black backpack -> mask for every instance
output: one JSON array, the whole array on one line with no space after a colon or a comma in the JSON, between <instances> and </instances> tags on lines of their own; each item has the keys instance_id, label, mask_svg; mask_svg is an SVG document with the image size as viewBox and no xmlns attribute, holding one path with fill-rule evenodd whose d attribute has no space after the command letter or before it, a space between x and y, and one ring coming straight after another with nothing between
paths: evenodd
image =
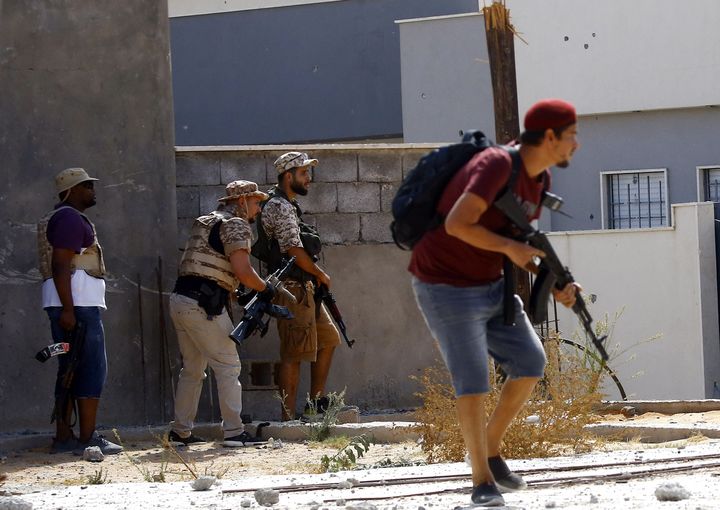
<instances>
[{"instance_id":1,"label":"black backpack","mask_svg":"<svg viewBox=\"0 0 720 510\"><path fill-rule=\"evenodd\" d=\"M395 245L404 250L410 250L423 237L424 233L441 225L445 219L437 211L437 205L445 188L454 175L476 154L495 144L479 130L464 132L461 142L436 149L421 158L417 165L406 176L392 201L393 220L390 227ZM510 187L514 183L519 167L515 150L510 150L513 160L513 168L510 180Z\"/></svg>"}]
</instances>

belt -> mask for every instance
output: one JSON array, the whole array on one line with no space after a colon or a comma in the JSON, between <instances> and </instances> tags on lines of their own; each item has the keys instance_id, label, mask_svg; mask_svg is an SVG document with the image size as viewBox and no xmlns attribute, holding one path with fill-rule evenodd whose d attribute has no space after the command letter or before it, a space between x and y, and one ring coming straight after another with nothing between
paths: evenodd
<instances>
[{"instance_id":1,"label":"belt","mask_svg":"<svg viewBox=\"0 0 720 510\"><path fill-rule=\"evenodd\" d=\"M180 295L199 301L203 294L199 291L193 290L180 289L182 290L175 290L174 293Z\"/></svg>"}]
</instances>

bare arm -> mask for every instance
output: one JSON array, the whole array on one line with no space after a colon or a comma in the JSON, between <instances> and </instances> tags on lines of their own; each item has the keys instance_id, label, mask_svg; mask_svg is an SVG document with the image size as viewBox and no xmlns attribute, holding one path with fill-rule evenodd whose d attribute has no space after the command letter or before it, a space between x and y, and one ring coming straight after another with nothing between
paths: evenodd
<instances>
[{"instance_id":1,"label":"bare arm","mask_svg":"<svg viewBox=\"0 0 720 510\"><path fill-rule=\"evenodd\" d=\"M490 251L498 252L508 257L513 263L522 268L531 269L535 266L532 261L534 257L544 257L545 253L531 246L497 234L478 224L479 220L488 208L487 202L482 198L472 193L465 192L458 199L449 213L445 222L445 228L447 233L475 247Z\"/></svg>"},{"instance_id":2,"label":"bare arm","mask_svg":"<svg viewBox=\"0 0 720 510\"><path fill-rule=\"evenodd\" d=\"M312 260L304 249L299 247L290 247L287 253L291 256L296 256L295 264L305 271L311 274L317 278L319 283L326 285L329 289L330 285L330 277L316 264Z\"/></svg>"},{"instance_id":3,"label":"bare arm","mask_svg":"<svg viewBox=\"0 0 720 510\"><path fill-rule=\"evenodd\" d=\"M51 264L54 283L62 306L62 310L59 322L60 326L65 330L70 331L74 329L76 322L74 311L74 305L71 287L72 266L71 262L76 253L73 250L61 248L54 248L52 254Z\"/></svg>"},{"instance_id":4,"label":"bare arm","mask_svg":"<svg viewBox=\"0 0 720 510\"><path fill-rule=\"evenodd\" d=\"M248 251L244 249L237 249L230 254L229 259L233 272L238 280L246 287L259 291L263 291L266 287L264 280L260 278L250 263L250 256Z\"/></svg>"}]
</instances>

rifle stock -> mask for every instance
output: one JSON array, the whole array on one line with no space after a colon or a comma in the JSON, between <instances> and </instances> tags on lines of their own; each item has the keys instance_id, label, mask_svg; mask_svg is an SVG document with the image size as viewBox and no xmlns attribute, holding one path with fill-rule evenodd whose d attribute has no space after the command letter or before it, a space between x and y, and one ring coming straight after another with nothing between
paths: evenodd
<instances>
[{"instance_id":1,"label":"rifle stock","mask_svg":"<svg viewBox=\"0 0 720 510\"><path fill-rule=\"evenodd\" d=\"M56 420L59 422L63 421L71 425L72 412L75 408L70 406L71 390L74 380L75 371L82 355L86 334L86 324L82 321L77 320L75 328L72 332L66 333L67 341L70 345L67 363L65 370L60 377L59 393L56 397L51 417L51 424Z\"/></svg>"}]
</instances>

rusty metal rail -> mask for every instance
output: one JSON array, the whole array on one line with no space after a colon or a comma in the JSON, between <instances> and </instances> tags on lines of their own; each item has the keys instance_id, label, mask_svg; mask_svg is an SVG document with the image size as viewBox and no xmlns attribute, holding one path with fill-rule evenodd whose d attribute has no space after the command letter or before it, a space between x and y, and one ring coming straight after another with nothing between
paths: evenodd
<instances>
[{"instance_id":1,"label":"rusty metal rail","mask_svg":"<svg viewBox=\"0 0 720 510\"><path fill-rule=\"evenodd\" d=\"M557 472L600 471L620 468L620 471L572 476L562 476L547 478L527 479L528 489L556 487L580 484L604 483L608 481L625 481L652 476L659 474L675 473L705 469L720 468L720 453L701 455L642 460L623 461L610 463L561 466L516 470L518 474L527 477ZM361 481L351 487L355 489L422 484L437 484L451 482L465 482L470 480L470 474L389 478ZM435 494L469 492L469 487L456 488L431 489L409 494L397 494L390 496L369 496L354 495L350 497L343 497L346 501L371 500L412 497ZM272 488L283 493L306 492L325 490L342 490L335 481L314 484L277 486ZM259 488L222 490L222 494L252 492Z\"/></svg>"}]
</instances>

